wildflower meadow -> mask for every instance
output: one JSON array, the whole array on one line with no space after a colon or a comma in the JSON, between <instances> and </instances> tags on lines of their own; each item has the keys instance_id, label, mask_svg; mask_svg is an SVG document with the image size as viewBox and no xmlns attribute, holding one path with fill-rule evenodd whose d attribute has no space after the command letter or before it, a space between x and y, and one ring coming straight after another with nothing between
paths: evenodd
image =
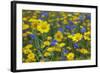
<instances>
[{"instance_id":1,"label":"wildflower meadow","mask_svg":"<svg viewBox=\"0 0 100 73\"><path fill-rule=\"evenodd\" d=\"M91 59L91 14L89 13L71 12L53 11L49 11L31 10L22 10L22 43L23 41L22 48L22 59L23 63L39 62L43 62L60 61L64 61L81 60L86 60Z\"/></svg>"}]
</instances>

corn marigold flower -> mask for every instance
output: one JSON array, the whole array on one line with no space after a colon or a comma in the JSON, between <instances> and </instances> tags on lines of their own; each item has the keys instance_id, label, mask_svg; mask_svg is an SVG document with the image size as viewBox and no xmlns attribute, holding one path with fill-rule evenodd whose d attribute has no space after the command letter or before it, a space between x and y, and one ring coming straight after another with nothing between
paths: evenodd
<instances>
[{"instance_id":1,"label":"corn marigold flower","mask_svg":"<svg viewBox=\"0 0 100 73\"><path fill-rule=\"evenodd\" d=\"M74 37L71 37L74 42L77 42L81 40L82 38L82 34L78 33L77 33L72 36Z\"/></svg>"},{"instance_id":2,"label":"corn marigold flower","mask_svg":"<svg viewBox=\"0 0 100 73\"><path fill-rule=\"evenodd\" d=\"M23 30L25 30L29 28L29 25L27 24L23 24L22 27Z\"/></svg>"},{"instance_id":3,"label":"corn marigold flower","mask_svg":"<svg viewBox=\"0 0 100 73\"><path fill-rule=\"evenodd\" d=\"M61 48L59 47L55 47L54 50L56 52L61 52Z\"/></svg>"},{"instance_id":4,"label":"corn marigold flower","mask_svg":"<svg viewBox=\"0 0 100 73\"><path fill-rule=\"evenodd\" d=\"M50 44L50 42L48 41L44 41L44 45L46 46L49 46Z\"/></svg>"},{"instance_id":5,"label":"corn marigold flower","mask_svg":"<svg viewBox=\"0 0 100 73\"><path fill-rule=\"evenodd\" d=\"M45 21L44 23L43 21L37 26L37 30L41 32L39 33L48 33L50 29L50 24L49 24Z\"/></svg>"},{"instance_id":6,"label":"corn marigold flower","mask_svg":"<svg viewBox=\"0 0 100 73\"><path fill-rule=\"evenodd\" d=\"M31 44L29 44L24 47L26 48L30 48L28 49L32 48L33 45Z\"/></svg>"},{"instance_id":7,"label":"corn marigold flower","mask_svg":"<svg viewBox=\"0 0 100 73\"><path fill-rule=\"evenodd\" d=\"M54 36L56 41L57 40L59 42L61 42L63 38L63 34L59 31L58 30Z\"/></svg>"},{"instance_id":8,"label":"corn marigold flower","mask_svg":"<svg viewBox=\"0 0 100 73\"><path fill-rule=\"evenodd\" d=\"M86 32L84 34L84 39L90 41L90 31Z\"/></svg>"},{"instance_id":9,"label":"corn marigold flower","mask_svg":"<svg viewBox=\"0 0 100 73\"><path fill-rule=\"evenodd\" d=\"M32 27L31 25L32 29L37 29L37 27L41 21L42 20L33 19L32 22Z\"/></svg>"},{"instance_id":10,"label":"corn marigold flower","mask_svg":"<svg viewBox=\"0 0 100 73\"><path fill-rule=\"evenodd\" d=\"M75 56L76 55L72 52L71 52L67 54L66 55L67 60L74 60Z\"/></svg>"},{"instance_id":11,"label":"corn marigold flower","mask_svg":"<svg viewBox=\"0 0 100 73\"><path fill-rule=\"evenodd\" d=\"M53 37L49 36L48 35L47 40L51 40L52 38Z\"/></svg>"},{"instance_id":12,"label":"corn marigold flower","mask_svg":"<svg viewBox=\"0 0 100 73\"><path fill-rule=\"evenodd\" d=\"M63 47L65 46L65 43L61 43L57 45L62 48Z\"/></svg>"},{"instance_id":13,"label":"corn marigold flower","mask_svg":"<svg viewBox=\"0 0 100 73\"><path fill-rule=\"evenodd\" d=\"M53 52L54 51L54 47L48 47L47 50L49 52Z\"/></svg>"},{"instance_id":14,"label":"corn marigold flower","mask_svg":"<svg viewBox=\"0 0 100 73\"><path fill-rule=\"evenodd\" d=\"M44 55L44 57L47 57L51 55L50 52L45 52Z\"/></svg>"},{"instance_id":15,"label":"corn marigold flower","mask_svg":"<svg viewBox=\"0 0 100 73\"><path fill-rule=\"evenodd\" d=\"M83 54L89 54L89 51L87 49L83 48L79 49L79 52Z\"/></svg>"},{"instance_id":16,"label":"corn marigold flower","mask_svg":"<svg viewBox=\"0 0 100 73\"><path fill-rule=\"evenodd\" d=\"M29 48L23 48L23 52L24 54L28 54L32 52Z\"/></svg>"},{"instance_id":17,"label":"corn marigold flower","mask_svg":"<svg viewBox=\"0 0 100 73\"><path fill-rule=\"evenodd\" d=\"M33 53L31 53L27 55L28 60L31 61L36 61L35 56L35 54Z\"/></svg>"}]
</instances>

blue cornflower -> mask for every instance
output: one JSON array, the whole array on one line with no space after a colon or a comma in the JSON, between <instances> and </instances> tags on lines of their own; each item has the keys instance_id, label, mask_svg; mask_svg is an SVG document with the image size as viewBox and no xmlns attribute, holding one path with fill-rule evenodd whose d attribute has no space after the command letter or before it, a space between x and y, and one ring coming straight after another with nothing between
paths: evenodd
<instances>
[{"instance_id":1,"label":"blue cornflower","mask_svg":"<svg viewBox=\"0 0 100 73\"><path fill-rule=\"evenodd\" d=\"M65 30L62 28L57 29L62 32Z\"/></svg>"},{"instance_id":2,"label":"blue cornflower","mask_svg":"<svg viewBox=\"0 0 100 73\"><path fill-rule=\"evenodd\" d=\"M41 16L48 16L48 12L42 11L41 14Z\"/></svg>"},{"instance_id":3,"label":"blue cornflower","mask_svg":"<svg viewBox=\"0 0 100 73\"><path fill-rule=\"evenodd\" d=\"M44 20L44 18L40 17L39 20Z\"/></svg>"},{"instance_id":4,"label":"blue cornflower","mask_svg":"<svg viewBox=\"0 0 100 73\"><path fill-rule=\"evenodd\" d=\"M71 28L72 31L75 27L76 29L76 25L72 25Z\"/></svg>"},{"instance_id":5,"label":"blue cornflower","mask_svg":"<svg viewBox=\"0 0 100 73\"><path fill-rule=\"evenodd\" d=\"M91 20L91 15L87 15L86 18L90 20Z\"/></svg>"},{"instance_id":6,"label":"blue cornflower","mask_svg":"<svg viewBox=\"0 0 100 73\"><path fill-rule=\"evenodd\" d=\"M33 39L35 39L36 36L33 34L28 35Z\"/></svg>"},{"instance_id":7,"label":"blue cornflower","mask_svg":"<svg viewBox=\"0 0 100 73\"><path fill-rule=\"evenodd\" d=\"M74 45L74 48L79 48L78 44L76 42Z\"/></svg>"},{"instance_id":8,"label":"blue cornflower","mask_svg":"<svg viewBox=\"0 0 100 73\"><path fill-rule=\"evenodd\" d=\"M81 29L80 31L83 33L86 32L86 28L84 27L82 28Z\"/></svg>"},{"instance_id":9,"label":"blue cornflower","mask_svg":"<svg viewBox=\"0 0 100 73\"><path fill-rule=\"evenodd\" d=\"M81 15L80 14L79 18L81 22L84 21L84 17Z\"/></svg>"},{"instance_id":10,"label":"blue cornflower","mask_svg":"<svg viewBox=\"0 0 100 73\"><path fill-rule=\"evenodd\" d=\"M66 25L66 28L70 30L74 30L72 29L76 28L76 25L72 25L72 26L70 25Z\"/></svg>"},{"instance_id":11,"label":"blue cornflower","mask_svg":"<svg viewBox=\"0 0 100 73\"><path fill-rule=\"evenodd\" d=\"M70 25L73 25L73 22L70 20L68 21Z\"/></svg>"},{"instance_id":12,"label":"blue cornflower","mask_svg":"<svg viewBox=\"0 0 100 73\"><path fill-rule=\"evenodd\" d=\"M54 40L51 42L51 46L55 46L57 42L58 41Z\"/></svg>"},{"instance_id":13,"label":"blue cornflower","mask_svg":"<svg viewBox=\"0 0 100 73\"><path fill-rule=\"evenodd\" d=\"M69 51L65 49L63 50L64 54L67 54L68 52Z\"/></svg>"},{"instance_id":14,"label":"blue cornflower","mask_svg":"<svg viewBox=\"0 0 100 73\"><path fill-rule=\"evenodd\" d=\"M71 26L70 25L66 25L66 29L67 29L71 30Z\"/></svg>"}]
</instances>

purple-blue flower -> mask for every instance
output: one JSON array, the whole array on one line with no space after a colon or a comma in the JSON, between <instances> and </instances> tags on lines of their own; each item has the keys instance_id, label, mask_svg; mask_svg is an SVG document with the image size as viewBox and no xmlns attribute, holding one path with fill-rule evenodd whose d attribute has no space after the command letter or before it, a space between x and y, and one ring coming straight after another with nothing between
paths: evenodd
<instances>
[{"instance_id":1,"label":"purple-blue flower","mask_svg":"<svg viewBox=\"0 0 100 73\"><path fill-rule=\"evenodd\" d=\"M87 15L86 18L90 20L91 20L91 15Z\"/></svg>"},{"instance_id":2,"label":"purple-blue flower","mask_svg":"<svg viewBox=\"0 0 100 73\"><path fill-rule=\"evenodd\" d=\"M66 25L66 29L72 30L77 27L74 25Z\"/></svg>"},{"instance_id":3,"label":"purple-blue flower","mask_svg":"<svg viewBox=\"0 0 100 73\"><path fill-rule=\"evenodd\" d=\"M51 46L55 46L57 42L58 41L54 40L51 42Z\"/></svg>"},{"instance_id":4,"label":"purple-blue flower","mask_svg":"<svg viewBox=\"0 0 100 73\"><path fill-rule=\"evenodd\" d=\"M80 14L79 18L81 22L84 21L84 17L81 15Z\"/></svg>"},{"instance_id":5,"label":"purple-blue flower","mask_svg":"<svg viewBox=\"0 0 100 73\"><path fill-rule=\"evenodd\" d=\"M65 54L69 53L68 52L68 50L64 49L63 52Z\"/></svg>"},{"instance_id":6,"label":"purple-blue flower","mask_svg":"<svg viewBox=\"0 0 100 73\"><path fill-rule=\"evenodd\" d=\"M65 30L62 28L57 29L62 32Z\"/></svg>"},{"instance_id":7,"label":"purple-blue flower","mask_svg":"<svg viewBox=\"0 0 100 73\"><path fill-rule=\"evenodd\" d=\"M70 25L66 25L66 29L67 29L71 30L71 26Z\"/></svg>"},{"instance_id":8,"label":"purple-blue flower","mask_svg":"<svg viewBox=\"0 0 100 73\"><path fill-rule=\"evenodd\" d=\"M76 42L74 45L74 48L79 48L78 44Z\"/></svg>"},{"instance_id":9,"label":"purple-blue flower","mask_svg":"<svg viewBox=\"0 0 100 73\"><path fill-rule=\"evenodd\" d=\"M86 28L84 27L82 28L81 29L80 31L83 33L86 32Z\"/></svg>"},{"instance_id":10,"label":"purple-blue flower","mask_svg":"<svg viewBox=\"0 0 100 73\"><path fill-rule=\"evenodd\" d=\"M32 38L30 39L35 39L36 36L33 34L28 35Z\"/></svg>"},{"instance_id":11,"label":"purple-blue flower","mask_svg":"<svg viewBox=\"0 0 100 73\"><path fill-rule=\"evenodd\" d=\"M41 14L41 16L48 16L48 12L42 11Z\"/></svg>"},{"instance_id":12,"label":"purple-blue flower","mask_svg":"<svg viewBox=\"0 0 100 73\"><path fill-rule=\"evenodd\" d=\"M68 21L70 25L73 25L73 22L70 20Z\"/></svg>"}]
</instances>

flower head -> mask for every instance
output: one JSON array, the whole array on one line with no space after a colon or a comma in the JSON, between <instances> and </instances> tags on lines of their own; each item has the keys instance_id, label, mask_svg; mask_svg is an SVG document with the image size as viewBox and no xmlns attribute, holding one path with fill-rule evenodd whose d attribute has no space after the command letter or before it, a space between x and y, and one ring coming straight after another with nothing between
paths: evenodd
<instances>
[{"instance_id":1,"label":"flower head","mask_svg":"<svg viewBox=\"0 0 100 73\"><path fill-rule=\"evenodd\" d=\"M54 36L55 38L58 42L61 42L63 38L63 34L59 31L57 32L56 33Z\"/></svg>"},{"instance_id":2,"label":"flower head","mask_svg":"<svg viewBox=\"0 0 100 73\"><path fill-rule=\"evenodd\" d=\"M67 54L68 52L69 51L65 49L63 50L64 54Z\"/></svg>"},{"instance_id":3,"label":"flower head","mask_svg":"<svg viewBox=\"0 0 100 73\"><path fill-rule=\"evenodd\" d=\"M87 49L83 48L79 49L79 52L83 54L89 54L89 51Z\"/></svg>"},{"instance_id":4,"label":"flower head","mask_svg":"<svg viewBox=\"0 0 100 73\"><path fill-rule=\"evenodd\" d=\"M78 44L76 42L74 45L74 48L79 48Z\"/></svg>"},{"instance_id":5,"label":"flower head","mask_svg":"<svg viewBox=\"0 0 100 73\"><path fill-rule=\"evenodd\" d=\"M66 55L67 60L74 60L75 56L76 55L72 52L71 52L67 54Z\"/></svg>"},{"instance_id":6,"label":"flower head","mask_svg":"<svg viewBox=\"0 0 100 73\"><path fill-rule=\"evenodd\" d=\"M41 21L42 20L33 19L32 22L32 29L37 29L37 27Z\"/></svg>"},{"instance_id":7,"label":"flower head","mask_svg":"<svg viewBox=\"0 0 100 73\"><path fill-rule=\"evenodd\" d=\"M32 38L30 39L35 39L36 36L33 34L28 35Z\"/></svg>"},{"instance_id":8,"label":"flower head","mask_svg":"<svg viewBox=\"0 0 100 73\"><path fill-rule=\"evenodd\" d=\"M46 23L48 22L43 22L43 21L37 26L37 30L41 32L39 33L45 33L49 32L50 28L50 24Z\"/></svg>"},{"instance_id":9,"label":"flower head","mask_svg":"<svg viewBox=\"0 0 100 73\"><path fill-rule=\"evenodd\" d=\"M35 56L35 54L34 53L30 53L30 55L29 53L27 57L28 59L28 60L32 62L32 61L36 61Z\"/></svg>"},{"instance_id":10,"label":"flower head","mask_svg":"<svg viewBox=\"0 0 100 73\"><path fill-rule=\"evenodd\" d=\"M27 30L29 27L29 25L27 24L23 24L22 27L23 30Z\"/></svg>"},{"instance_id":11,"label":"flower head","mask_svg":"<svg viewBox=\"0 0 100 73\"><path fill-rule=\"evenodd\" d=\"M72 40L75 42L77 42L81 40L82 38L82 34L78 33L77 33L73 35Z\"/></svg>"},{"instance_id":12,"label":"flower head","mask_svg":"<svg viewBox=\"0 0 100 73\"><path fill-rule=\"evenodd\" d=\"M62 32L65 30L62 28L57 29Z\"/></svg>"},{"instance_id":13,"label":"flower head","mask_svg":"<svg viewBox=\"0 0 100 73\"><path fill-rule=\"evenodd\" d=\"M55 46L57 43L56 39L55 41L54 39L51 43L51 46Z\"/></svg>"},{"instance_id":14,"label":"flower head","mask_svg":"<svg viewBox=\"0 0 100 73\"><path fill-rule=\"evenodd\" d=\"M80 28L82 29L80 30L82 33L86 32L86 28L82 27L84 28Z\"/></svg>"},{"instance_id":15,"label":"flower head","mask_svg":"<svg viewBox=\"0 0 100 73\"><path fill-rule=\"evenodd\" d=\"M90 31L86 32L84 34L84 39L86 40L90 40Z\"/></svg>"},{"instance_id":16,"label":"flower head","mask_svg":"<svg viewBox=\"0 0 100 73\"><path fill-rule=\"evenodd\" d=\"M50 56L51 55L50 52L45 52L44 55L46 57Z\"/></svg>"},{"instance_id":17,"label":"flower head","mask_svg":"<svg viewBox=\"0 0 100 73\"><path fill-rule=\"evenodd\" d=\"M50 44L50 42L48 41L44 41L44 45L46 46L49 46Z\"/></svg>"}]
</instances>

